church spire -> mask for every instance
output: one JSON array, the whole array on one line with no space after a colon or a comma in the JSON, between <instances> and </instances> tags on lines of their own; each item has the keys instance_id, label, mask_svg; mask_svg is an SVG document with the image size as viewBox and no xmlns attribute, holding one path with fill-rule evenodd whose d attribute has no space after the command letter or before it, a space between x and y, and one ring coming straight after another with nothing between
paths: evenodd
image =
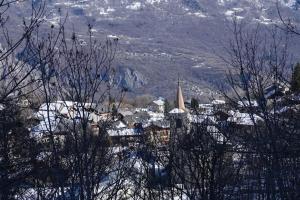
<instances>
[{"instance_id":1,"label":"church spire","mask_svg":"<svg viewBox=\"0 0 300 200\"><path fill-rule=\"evenodd\" d=\"M177 95L176 100L177 104L177 108L180 109L185 110L184 100L183 98L182 91L180 85L180 80L178 75L178 82Z\"/></svg>"}]
</instances>

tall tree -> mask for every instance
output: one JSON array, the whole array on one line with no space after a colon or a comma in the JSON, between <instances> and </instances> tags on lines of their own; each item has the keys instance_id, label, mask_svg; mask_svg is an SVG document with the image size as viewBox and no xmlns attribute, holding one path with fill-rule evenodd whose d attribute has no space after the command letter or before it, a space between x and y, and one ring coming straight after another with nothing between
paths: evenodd
<instances>
[{"instance_id":1,"label":"tall tree","mask_svg":"<svg viewBox=\"0 0 300 200\"><path fill-rule=\"evenodd\" d=\"M231 88L235 93L231 96L224 94L228 101L232 102L243 101L243 111L246 116L241 118L248 118L248 127L238 122L230 124L230 129L227 133L231 140L240 144L239 153L242 158L238 161L243 165L244 173L240 173L241 181L238 192L241 196L238 198L243 198L250 195L254 195L254 190L259 190L255 198L261 198L272 199L276 198L285 199L295 199L299 194L297 187L299 180L295 180L295 176L300 170L298 166L299 153L296 147L300 142L299 127L296 122L299 117L299 112L294 110L288 103L283 101L281 97L277 96L271 102L265 99L264 90L271 85L276 85L279 81L287 79L289 61L288 34L277 27L271 27L266 30L259 26L254 29L242 25L235 20L233 28L233 38L230 42L228 50L228 64L232 67L228 74L228 82ZM282 103L288 104L285 108L293 113L292 115L280 112ZM257 100L258 104L254 109L253 100ZM244 186L249 193L244 193L242 187ZM264 187L260 184L263 179ZM247 174L253 174L249 177ZM237 74L240 75L237 79Z\"/></svg>"},{"instance_id":2,"label":"tall tree","mask_svg":"<svg viewBox=\"0 0 300 200\"><path fill-rule=\"evenodd\" d=\"M34 169L34 160L37 154L37 147L35 142L30 137L28 128L30 124L24 120L21 116L22 111L12 100L10 104L6 104L4 108L0 109L0 199L15 199L15 195L20 195L22 191L22 186L24 185L32 178Z\"/></svg>"},{"instance_id":3,"label":"tall tree","mask_svg":"<svg viewBox=\"0 0 300 200\"><path fill-rule=\"evenodd\" d=\"M193 110L197 110L199 107L199 103L197 99L193 98L191 100L191 107Z\"/></svg>"},{"instance_id":4,"label":"tall tree","mask_svg":"<svg viewBox=\"0 0 300 200\"><path fill-rule=\"evenodd\" d=\"M23 28L20 28L20 36L15 29L11 29L9 25L10 23L13 7L18 4L21 5L23 1L15 0L2 0L0 3L0 18L1 40L0 63L0 199L15 199L16 195L20 194L22 185L26 183L32 174L33 168L33 160L35 156L30 150L37 150L32 145L29 135L30 122L27 119L22 117L21 99L32 93L34 89L30 87L36 80L33 75L37 68L37 65L29 65L25 62L33 58L30 56L24 56L22 60L16 59L16 56L21 47L26 47L35 30L39 29L39 26L43 23L44 11L44 4L42 0L39 5L33 6L31 15L23 20L19 21L19 24L23 24Z\"/></svg>"},{"instance_id":5,"label":"tall tree","mask_svg":"<svg viewBox=\"0 0 300 200\"><path fill-rule=\"evenodd\" d=\"M32 52L38 52L39 72L42 80L40 92L47 106L45 117L48 129L46 132L50 139L50 148L47 150L51 152L52 162L48 167L55 172L64 169L66 178L62 178L62 173L54 173L50 174L52 182L40 182L39 186L44 188L48 185L52 186L54 195L64 198L67 194L74 198L85 199L89 200L106 198L118 191L117 187L120 187L122 180L121 165L127 162L117 162L118 160L113 153L107 134L107 130L112 122L112 118L108 117L102 119L99 115L102 108L107 107L107 111L111 105L107 104L111 97L111 90L114 85L113 79L114 75L114 70L112 64L114 59L117 46L117 40L108 40L102 43L93 37L91 27L88 27L87 39L86 46L82 44L76 33L70 35L64 31L64 23L58 29L54 29L50 37L31 40ZM63 147L56 145L55 139L55 127L52 126L51 117L53 114L50 108L51 103L55 103L58 99L67 109L68 115L67 119L57 116L58 118L63 119L60 123L64 129L66 135L67 141ZM124 96L124 92L120 92L115 97L120 103ZM103 181L114 171L114 178L104 184ZM65 187L67 186L71 189L66 194ZM47 198L41 194L40 198ZM53 56L48 57L49 53Z\"/></svg>"},{"instance_id":6,"label":"tall tree","mask_svg":"<svg viewBox=\"0 0 300 200\"><path fill-rule=\"evenodd\" d=\"M171 105L170 102L166 99L164 103L164 112L165 116L169 116L168 115L172 108L171 109Z\"/></svg>"},{"instance_id":7,"label":"tall tree","mask_svg":"<svg viewBox=\"0 0 300 200\"><path fill-rule=\"evenodd\" d=\"M297 63L294 68L292 76L291 85L291 90L294 92L299 92L300 90L300 63Z\"/></svg>"}]
</instances>

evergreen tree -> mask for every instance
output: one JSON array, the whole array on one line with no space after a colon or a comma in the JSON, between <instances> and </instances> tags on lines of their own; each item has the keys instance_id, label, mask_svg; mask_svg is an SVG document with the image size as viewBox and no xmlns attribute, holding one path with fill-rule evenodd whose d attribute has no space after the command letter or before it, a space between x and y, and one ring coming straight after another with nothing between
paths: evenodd
<instances>
[{"instance_id":1,"label":"evergreen tree","mask_svg":"<svg viewBox=\"0 0 300 200\"><path fill-rule=\"evenodd\" d=\"M300 92L300 63L297 63L294 69L292 76L291 86L291 90L294 92Z\"/></svg>"},{"instance_id":2,"label":"evergreen tree","mask_svg":"<svg viewBox=\"0 0 300 200\"><path fill-rule=\"evenodd\" d=\"M113 104L112 107L112 115L113 117L117 117L118 113L118 110L115 104Z\"/></svg>"},{"instance_id":3,"label":"evergreen tree","mask_svg":"<svg viewBox=\"0 0 300 200\"><path fill-rule=\"evenodd\" d=\"M191 107L193 110L197 110L199 106L199 103L197 99L193 98L191 100Z\"/></svg>"},{"instance_id":4,"label":"evergreen tree","mask_svg":"<svg viewBox=\"0 0 300 200\"><path fill-rule=\"evenodd\" d=\"M30 177L33 171L33 160L36 156L37 151L34 141L30 138L28 129L25 126L29 124L21 118L21 112L19 108L16 104L5 104L4 109L0 110L0 176L0 199L7 199L5 200L15 199L15 197L20 191L21 185L25 183Z\"/></svg>"},{"instance_id":5,"label":"evergreen tree","mask_svg":"<svg viewBox=\"0 0 300 200\"><path fill-rule=\"evenodd\" d=\"M165 100L164 107L164 113L166 117L171 110L171 106L168 100Z\"/></svg>"}]
</instances>

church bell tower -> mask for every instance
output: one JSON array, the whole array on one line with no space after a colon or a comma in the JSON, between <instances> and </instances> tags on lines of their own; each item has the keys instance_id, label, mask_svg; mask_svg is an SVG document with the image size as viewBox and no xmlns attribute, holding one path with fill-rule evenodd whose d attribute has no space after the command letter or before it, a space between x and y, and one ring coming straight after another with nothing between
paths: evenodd
<instances>
[{"instance_id":1,"label":"church bell tower","mask_svg":"<svg viewBox=\"0 0 300 200\"><path fill-rule=\"evenodd\" d=\"M170 120L170 139L171 143L172 141L176 143L176 140L181 138L182 135L187 133L188 131L188 120L187 115L188 113L186 108L185 107L183 95L180 83L180 81L178 78L177 90L175 102L175 108L169 112Z\"/></svg>"}]
</instances>

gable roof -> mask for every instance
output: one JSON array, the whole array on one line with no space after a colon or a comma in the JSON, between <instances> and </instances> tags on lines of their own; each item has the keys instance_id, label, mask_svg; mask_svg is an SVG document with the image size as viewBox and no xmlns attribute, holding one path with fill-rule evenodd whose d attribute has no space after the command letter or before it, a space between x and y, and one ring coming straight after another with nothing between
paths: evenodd
<instances>
[{"instance_id":1,"label":"gable roof","mask_svg":"<svg viewBox=\"0 0 300 200\"><path fill-rule=\"evenodd\" d=\"M164 106L164 102L165 103L162 99L158 99L158 100L153 101L153 103L159 106Z\"/></svg>"}]
</instances>

